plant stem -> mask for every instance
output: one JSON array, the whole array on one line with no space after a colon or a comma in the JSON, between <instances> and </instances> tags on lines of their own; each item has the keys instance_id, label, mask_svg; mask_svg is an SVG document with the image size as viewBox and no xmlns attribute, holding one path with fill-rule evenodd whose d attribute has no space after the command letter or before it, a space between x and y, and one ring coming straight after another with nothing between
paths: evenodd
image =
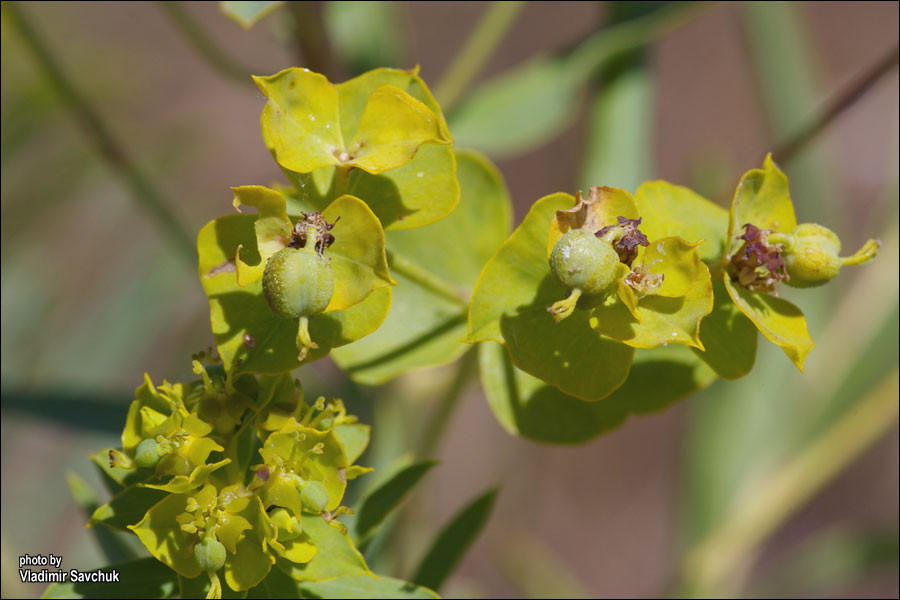
<instances>
[{"instance_id":1,"label":"plant stem","mask_svg":"<svg viewBox=\"0 0 900 600\"><path fill-rule=\"evenodd\" d=\"M176 28L211 67L227 78L244 85L256 89L249 74L251 70L226 54L215 42L185 7L182 2L174 1L161 1L157 3L172 21Z\"/></svg>"},{"instance_id":2,"label":"plant stem","mask_svg":"<svg viewBox=\"0 0 900 600\"><path fill-rule=\"evenodd\" d=\"M298 61L311 70L322 74L332 81L343 77L334 58L322 14L321 3L309 1L293 1L288 3L295 25L295 35L298 52Z\"/></svg>"},{"instance_id":3,"label":"plant stem","mask_svg":"<svg viewBox=\"0 0 900 600\"><path fill-rule=\"evenodd\" d=\"M437 406L436 411L428 423L420 440L419 447L417 454L421 459L430 458L434 453L440 442L462 395L470 378L474 374L477 363L477 349L473 346L464 353L458 363L455 375Z\"/></svg>"},{"instance_id":4,"label":"plant stem","mask_svg":"<svg viewBox=\"0 0 900 600\"><path fill-rule=\"evenodd\" d=\"M747 496L745 501L735 507L721 525L693 547L683 563L683 579L690 593L715 596L729 593L728 583L748 562L758 547L792 515L855 460L894 425L898 415L896 392L900 373L895 369L864 398L851 408L796 456L757 485L754 494Z\"/></svg>"},{"instance_id":5,"label":"plant stem","mask_svg":"<svg viewBox=\"0 0 900 600\"><path fill-rule=\"evenodd\" d=\"M182 225L156 189L131 160L94 109L78 92L68 80L45 43L16 2L4 2L2 6L9 19L33 54L43 72L102 157L128 184L137 203L153 217L172 240L183 258L191 264L195 264L196 258L193 237Z\"/></svg>"},{"instance_id":6,"label":"plant stem","mask_svg":"<svg viewBox=\"0 0 900 600\"><path fill-rule=\"evenodd\" d=\"M779 144L773 152L774 157L781 162L786 163L799 153L829 125L834 119L863 96L873 85L897 66L900 59L900 49L895 48L833 98L807 125L793 136Z\"/></svg>"},{"instance_id":7,"label":"plant stem","mask_svg":"<svg viewBox=\"0 0 900 600\"><path fill-rule=\"evenodd\" d=\"M463 307L468 306L468 296L463 289L458 288L418 266L401 256L387 250L387 258L390 269L419 284L440 296Z\"/></svg>"},{"instance_id":8,"label":"plant stem","mask_svg":"<svg viewBox=\"0 0 900 600\"><path fill-rule=\"evenodd\" d=\"M494 1L484 12L478 24L450 65L435 88L435 95L442 107L447 112L482 69L506 34L525 4L521 1Z\"/></svg>"}]
</instances>

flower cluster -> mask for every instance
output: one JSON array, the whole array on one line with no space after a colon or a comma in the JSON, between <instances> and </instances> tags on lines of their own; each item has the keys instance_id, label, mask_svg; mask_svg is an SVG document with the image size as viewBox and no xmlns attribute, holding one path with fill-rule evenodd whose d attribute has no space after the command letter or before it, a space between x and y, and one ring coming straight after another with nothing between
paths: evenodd
<instances>
[{"instance_id":1,"label":"flower cluster","mask_svg":"<svg viewBox=\"0 0 900 600\"><path fill-rule=\"evenodd\" d=\"M385 230L418 228L448 216L460 199L451 139L442 112L415 70L378 69L337 85L309 69L290 68L271 76L253 78L267 99L261 121L263 141L293 187L272 189L253 185L233 188L235 209L255 208L258 214L232 215L211 221L198 235L199 273L211 305L211 321L219 352L228 368L251 373L277 373L326 356L332 349L353 342L375 331L387 317L395 283L388 271L385 250Z\"/></svg>"},{"instance_id":2,"label":"flower cluster","mask_svg":"<svg viewBox=\"0 0 900 600\"><path fill-rule=\"evenodd\" d=\"M879 243L873 239L851 257L839 257L840 241L834 233L818 225L796 223L785 176L768 157L763 168L748 172L742 179L729 212L683 188L663 182L644 183L634 198L623 189L592 187L587 197L556 194L537 200L526 218L483 269L469 310L469 341L501 341L516 367L574 397L589 401L605 398L626 382L635 349L649 349L674 343L686 345L718 374L730 378L746 374L752 365L756 341L734 323L746 317L770 340L782 347L799 368L812 345L801 311L776 295L778 283L799 287L819 286L836 275L841 266L866 262L875 256ZM708 344L715 348L738 348L733 352L707 351Z\"/></svg>"},{"instance_id":3,"label":"flower cluster","mask_svg":"<svg viewBox=\"0 0 900 600\"><path fill-rule=\"evenodd\" d=\"M219 365L205 366L197 359L193 368L202 378L189 383L153 385L149 378L136 392L122 436L122 448L108 450L109 474L124 486L119 495L95 513L94 522L108 524L116 504L147 505L128 522L115 522L136 534L150 553L184 578L193 579L205 575L209 580L208 597L221 597L220 571L230 589L242 592L262 582L274 564L296 579L317 579L309 564L320 554L319 561L328 562L331 551L358 557L349 575L369 572L337 518L349 510L341 504L348 481L371 470L354 464L368 442L368 427L357 423L339 399L319 398L311 404L305 403L301 386L287 375L261 377L245 375L236 379Z\"/></svg>"}]
</instances>

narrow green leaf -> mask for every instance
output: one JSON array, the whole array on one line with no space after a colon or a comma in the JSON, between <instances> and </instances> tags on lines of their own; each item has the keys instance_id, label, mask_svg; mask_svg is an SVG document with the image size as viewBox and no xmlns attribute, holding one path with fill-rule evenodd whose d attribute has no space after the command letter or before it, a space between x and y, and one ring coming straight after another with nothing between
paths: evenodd
<instances>
[{"instance_id":1,"label":"narrow green leaf","mask_svg":"<svg viewBox=\"0 0 900 600\"><path fill-rule=\"evenodd\" d=\"M641 48L677 26L692 15L690 3L673 3L654 13L604 29L583 42L577 49L565 56L539 56L498 76L479 87L448 116L457 144L478 148L493 157L512 157L527 153L543 145L571 124L576 114L579 92L593 74L623 53Z\"/></svg>"},{"instance_id":2,"label":"narrow green leaf","mask_svg":"<svg viewBox=\"0 0 900 600\"><path fill-rule=\"evenodd\" d=\"M387 1L348 1L344 2L327 2L322 5L323 17L331 42L342 63L349 66L353 72L360 73L383 66L399 66L403 61L405 35L402 26L402 18L398 10L398 3Z\"/></svg>"},{"instance_id":3,"label":"narrow green leaf","mask_svg":"<svg viewBox=\"0 0 900 600\"><path fill-rule=\"evenodd\" d=\"M419 566L413 579L415 583L435 590L439 589L469 548L485 525L492 509L499 489L495 488L482 494L462 509L440 533Z\"/></svg>"},{"instance_id":4,"label":"narrow green leaf","mask_svg":"<svg viewBox=\"0 0 900 600\"><path fill-rule=\"evenodd\" d=\"M91 573L100 572L109 573L117 571L119 582L54 583L49 586L41 597L46 598L168 598L178 592L177 574L155 558L149 557L92 570Z\"/></svg>"},{"instance_id":5,"label":"narrow green leaf","mask_svg":"<svg viewBox=\"0 0 900 600\"><path fill-rule=\"evenodd\" d=\"M92 527L91 531L105 558L112 563L122 562L134 559L138 556L129 545L121 538L119 533L103 527ZM74 472L67 472L66 478L72 497L84 513L86 518L90 518L100 504L95 492L90 484Z\"/></svg>"},{"instance_id":6,"label":"narrow green leaf","mask_svg":"<svg viewBox=\"0 0 900 600\"><path fill-rule=\"evenodd\" d=\"M604 75L590 109L588 117L588 126L580 172L580 189L586 190L593 186L606 186L623 188L633 193L652 171L653 109L655 88L651 71L639 52L618 69L609 69ZM665 236L655 235L650 240Z\"/></svg>"},{"instance_id":7,"label":"narrow green leaf","mask_svg":"<svg viewBox=\"0 0 900 600\"><path fill-rule=\"evenodd\" d=\"M409 466L396 473L388 480L372 491L362 500L356 513L356 517L353 529L353 538L359 542L365 540L383 520L402 500L429 470L437 465L437 461L423 461Z\"/></svg>"},{"instance_id":8,"label":"narrow green leaf","mask_svg":"<svg viewBox=\"0 0 900 600\"><path fill-rule=\"evenodd\" d=\"M440 598L437 594L428 588L419 586L409 582L385 576L357 576L353 577L345 577L323 582L310 582L301 584L301 590L304 598L322 598L347 599L362 598L385 599L427 599Z\"/></svg>"},{"instance_id":9,"label":"narrow green leaf","mask_svg":"<svg viewBox=\"0 0 900 600\"><path fill-rule=\"evenodd\" d=\"M774 566L749 583L748 597L777 597L787 595L791 597L809 597L829 595L834 590L860 582L880 573L886 574L895 571L900 557L900 541L896 527L892 531L855 529L845 524L832 527L821 533L813 534Z\"/></svg>"},{"instance_id":10,"label":"narrow green leaf","mask_svg":"<svg viewBox=\"0 0 900 600\"><path fill-rule=\"evenodd\" d=\"M97 508L91 518L91 524L102 524L112 528L127 531L127 526L135 524L142 520L149 509L169 494L164 491L140 486L131 486L120 493L107 503Z\"/></svg>"}]
</instances>

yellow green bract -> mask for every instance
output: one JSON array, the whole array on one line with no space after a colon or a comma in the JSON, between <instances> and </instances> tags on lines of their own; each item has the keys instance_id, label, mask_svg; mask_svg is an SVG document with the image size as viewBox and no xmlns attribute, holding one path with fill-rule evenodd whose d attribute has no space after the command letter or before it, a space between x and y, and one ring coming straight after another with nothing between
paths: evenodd
<instances>
[{"instance_id":1,"label":"yellow green bract","mask_svg":"<svg viewBox=\"0 0 900 600\"><path fill-rule=\"evenodd\" d=\"M616 264L616 285L603 297L578 299L578 308L556 323L547 310L567 294L551 275L548 259L561 236L578 228L594 233L619 224L619 218L634 219L640 217L633 198L624 190L612 188L592 188L587 198L558 194L539 199L516 231L485 266L473 296L469 317L469 342L492 340L504 343L515 366L570 395L587 401L605 398L626 381L635 348L647 348L676 343L702 348L698 331L701 319L712 310L713 298L709 272L694 245L674 236L650 241L648 248L639 250L631 268L622 262Z\"/></svg>"},{"instance_id":2,"label":"yellow green bract","mask_svg":"<svg viewBox=\"0 0 900 600\"><path fill-rule=\"evenodd\" d=\"M385 318L390 307L391 293L389 287L395 283L389 274L384 251L384 235L379 222L365 203L352 196L341 196L321 213L329 223L337 222L333 231L335 242L322 252L334 270L335 284L331 299L324 312L309 317L309 338L319 346L300 359L298 355L303 350L298 343L299 319L284 319L272 311L263 294L261 280L267 259L289 244L294 223L287 215L285 198L280 192L260 186L234 187L234 205L255 207L260 215L233 215L217 219L203 228L198 236L199 270L202 284L210 301L212 326L219 352L227 368L241 371L274 373L292 369L300 364L323 357L333 348L353 341L375 330Z\"/></svg>"},{"instance_id":3,"label":"yellow green bract","mask_svg":"<svg viewBox=\"0 0 900 600\"><path fill-rule=\"evenodd\" d=\"M323 76L303 69L293 68L268 77L256 77L255 81L268 99L261 120L264 142L303 198L318 211L344 193L354 194L369 205L387 229L405 229L419 227L443 218L452 211L459 199L455 160L450 149L452 141L439 106L415 70L377 69L335 86Z\"/></svg>"},{"instance_id":4,"label":"yellow green bract","mask_svg":"<svg viewBox=\"0 0 900 600\"><path fill-rule=\"evenodd\" d=\"M208 578L208 597L222 597L221 573L228 588L239 593L259 584L275 565L296 580L309 581L371 574L336 517L348 510L341 506L348 480L372 470L353 463L368 443L368 428L347 413L341 401L320 398L310 405L303 401L302 387L287 375L257 377L246 375L236 377L217 365L204 366L198 359L194 367L201 380L155 387L149 379L137 390L122 437L122 448L109 451L110 476L123 486L118 495L96 511L93 522L133 531L152 555L186 579ZM136 447L145 439L156 439L165 450L160 465L170 456L186 466L183 474L158 466L156 470L139 468L131 461ZM301 497L305 488L320 490L323 503L310 513ZM218 431L203 419L222 414L231 415L228 431ZM289 518L271 519L269 508L290 511ZM213 452L222 460L208 462Z\"/></svg>"}]
</instances>

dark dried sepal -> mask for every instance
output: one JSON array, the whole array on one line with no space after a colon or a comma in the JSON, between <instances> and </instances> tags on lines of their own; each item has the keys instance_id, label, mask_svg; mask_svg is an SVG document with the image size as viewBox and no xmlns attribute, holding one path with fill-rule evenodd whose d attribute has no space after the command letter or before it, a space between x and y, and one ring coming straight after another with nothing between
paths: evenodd
<instances>
[{"instance_id":1,"label":"dark dried sepal","mask_svg":"<svg viewBox=\"0 0 900 600\"><path fill-rule=\"evenodd\" d=\"M768 242L768 235L772 230L759 228L747 222L743 227L745 234L736 237L745 241L730 261L730 270L734 279L743 287L755 291L774 292L774 288L777 283L789 278L786 270L781 248Z\"/></svg>"},{"instance_id":2,"label":"dark dried sepal","mask_svg":"<svg viewBox=\"0 0 900 600\"><path fill-rule=\"evenodd\" d=\"M649 246L649 239L638 228L643 218L631 219L618 215L617 219L618 225L605 226L594 234L598 237L602 237L615 229L621 230L615 234L616 239L611 243L619 256L621 262L629 266L633 263L638 253L638 246Z\"/></svg>"}]
</instances>

